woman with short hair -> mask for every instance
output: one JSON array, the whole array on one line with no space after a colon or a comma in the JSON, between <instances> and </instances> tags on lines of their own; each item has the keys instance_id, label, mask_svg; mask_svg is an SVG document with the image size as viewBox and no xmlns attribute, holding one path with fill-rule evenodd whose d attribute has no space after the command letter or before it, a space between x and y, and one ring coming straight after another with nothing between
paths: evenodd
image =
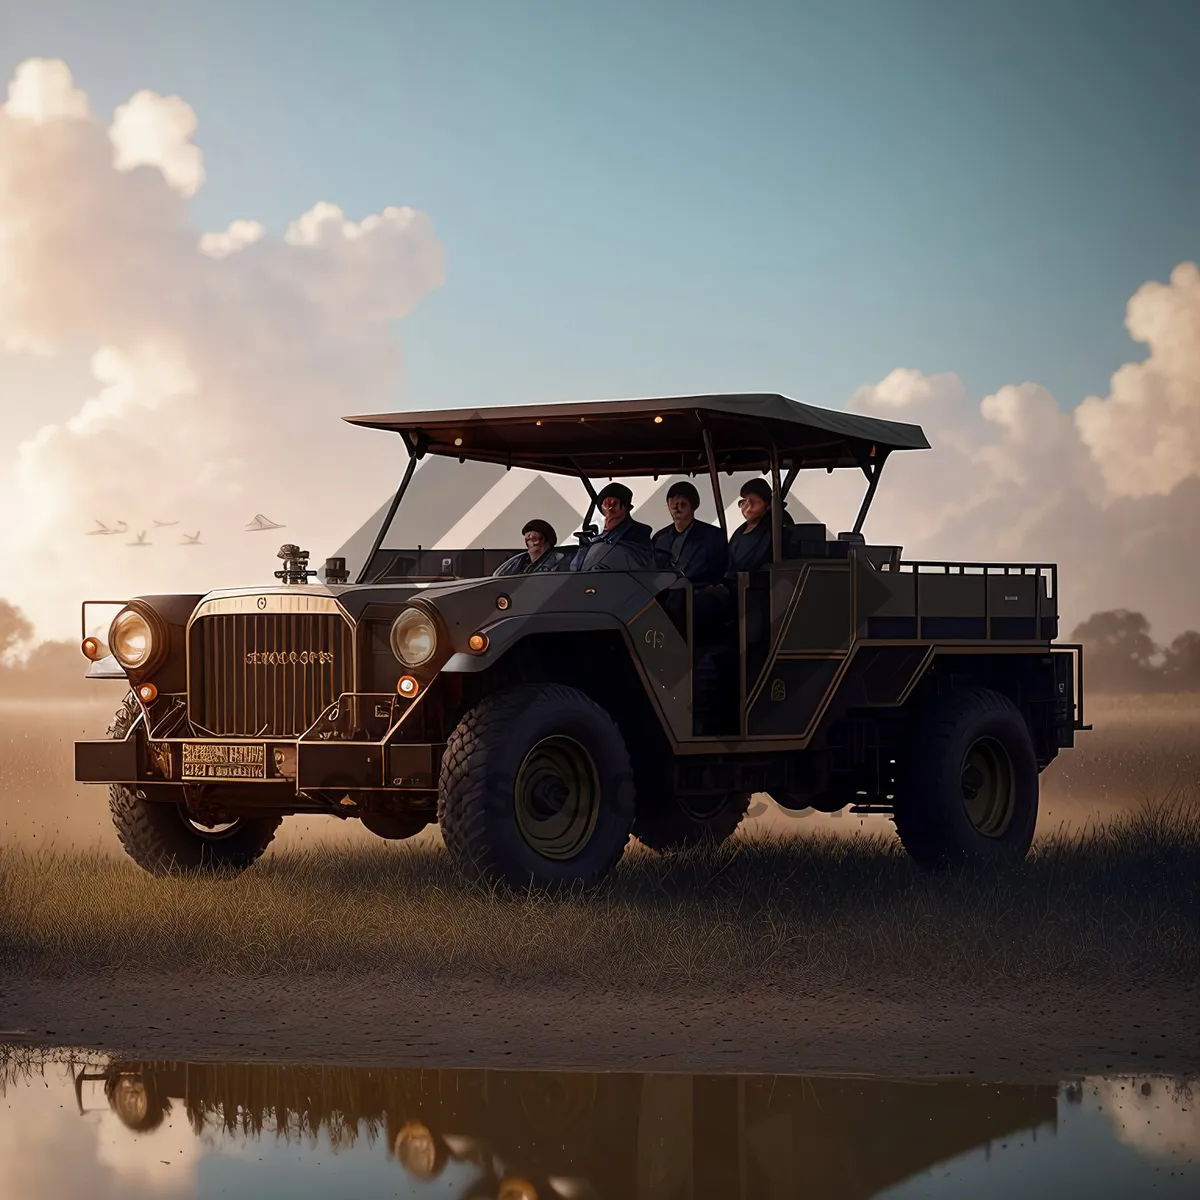
<instances>
[{"instance_id":1,"label":"woman with short hair","mask_svg":"<svg viewBox=\"0 0 1200 1200\"><path fill-rule=\"evenodd\" d=\"M493 572L493 577L556 571L561 568L566 558L566 554L555 549L557 539L555 530L548 522L535 518L526 523L522 530L527 550L510 557Z\"/></svg>"},{"instance_id":2,"label":"woman with short hair","mask_svg":"<svg viewBox=\"0 0 1200 1200\"><path fill-rule=\"evenodd\" d=\"M772 561L772 492L770 484L763 478L747 480L740 489L739 507L744 519L743 524L731 535L729 545L729 569L731 574L758 570ZM792 518L784 510L782 523L785 527L793 524Z\"/></svg>"}]
</instances>

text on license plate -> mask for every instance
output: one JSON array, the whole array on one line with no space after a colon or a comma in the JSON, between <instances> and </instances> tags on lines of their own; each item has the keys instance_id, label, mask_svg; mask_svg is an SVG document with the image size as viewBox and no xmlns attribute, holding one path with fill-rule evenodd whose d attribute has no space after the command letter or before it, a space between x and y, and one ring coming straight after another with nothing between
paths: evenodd
<instances>
[{"instance_id":1,"label":"text on license plate","mask_svg":"<svg viewBox=\"0 0 1200 1200\"><path fill-rule=\"evenodd\" d=\"M183 744L182 777L186 779L266 779L266 746L262 743L229 744L209 743L185 743Z\"/></svg>"}]
</instances>

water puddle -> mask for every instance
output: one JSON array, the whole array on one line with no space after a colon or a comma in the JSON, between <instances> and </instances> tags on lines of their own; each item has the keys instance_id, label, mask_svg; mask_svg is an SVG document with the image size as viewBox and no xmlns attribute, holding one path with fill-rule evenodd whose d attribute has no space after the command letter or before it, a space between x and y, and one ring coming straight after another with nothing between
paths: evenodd
<instances>
[{"instance_id":1,"label":"water puddle","mask_svg":"<svg viewBox=\"0 0 1200 1200\"><path fill-rule=\"evenodd\" d=\"M1160 1077L1090 1078L1046 1086L814 1077L387 1069L137 1061L0 1049L0 1195L6 1200L57 1200L62 1196L189 1198L440 1197L457 1200L690 1200L773 1200L777 1197L869 1197L1063 1195L1200 1195L1200 1100L1183 1080Z\"/></svg>"}]
</instances>

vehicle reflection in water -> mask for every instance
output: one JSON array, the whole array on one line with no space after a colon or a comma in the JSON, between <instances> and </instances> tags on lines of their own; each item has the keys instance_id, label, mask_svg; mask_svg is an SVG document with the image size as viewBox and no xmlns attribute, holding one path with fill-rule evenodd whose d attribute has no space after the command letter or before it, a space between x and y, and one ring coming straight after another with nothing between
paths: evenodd
<instances>
[{"instance_id":1,"label":"vehicle reflection in water","mask_svg":"<svg viewBox=\"0 0 1200 1200\"><path fill-rule=\"evenodd\" d=\"M412 1182L444 1179L438 1193L468 1200L547 1200L552 1197L681 1200L686 1197L769 1198L798 1195L867 1197L969 1151L1025 1131L1057 1127L1057 1086L1001 1086L959 1082L908 1082L811 1077L416 1070L117 1061L75 1073L76 1099L82 1112L99 1090L123 1125L138 1134L153 1131L181 1108L193 1133L326 1141L336 1153L363 1139L373 1144L385 1139L390 1159ZM457 1191L445 1191L452 1178L470 1180Z\"/></svg>"}]
</instances>

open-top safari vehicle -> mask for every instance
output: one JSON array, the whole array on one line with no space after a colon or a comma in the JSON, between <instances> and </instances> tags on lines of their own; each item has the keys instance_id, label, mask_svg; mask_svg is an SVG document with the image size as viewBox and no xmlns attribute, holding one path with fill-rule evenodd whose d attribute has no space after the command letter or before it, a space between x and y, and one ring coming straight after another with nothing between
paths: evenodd
<instances>
[{"instance_id":1,"label":"open-top safari vehicle","mask_svg":"<svg viewBox=\"0 0 1200 1200\"><path fill-rule=\"evenodd\" d=\"M111 784L111 811L125 849L146 869L246 867L264 851L284 815L305 812L357 818L383 838L408 838L436 819L450 851L469 871L527 886L599 881L621 857L631 834L658 851L731 836L758 790L786 809L891 813L906 850L921 864L1021 858L1032 842L1041 772L1083 727L1080 647L1056 645L1058 588L1054 565L902 561L899 547L868 545L860 531L889 454L929 446L919 427L806 406L775 395L736 395L362 416L352 423L398 432L409 454L408 468L354 583L336 558L315 583L304 552L285 546L278 586L132 599L114 618L107 641L84 639L93 674L127 676L132 689L109 739L76 743L76 779ZM595 479L666 475L707 476L721 515L720 473L758 471L771 479L772 564L729 580L725 624L697 622L694 586L674 570L600 570L489 576L514 550L388 550L381 546L420 458L430 454L576 476L596 503ZM852 531L831 537L823 525L786 523L781 500L804 469L861 470L867 490Z\"/></svg>"}]
</instances>

